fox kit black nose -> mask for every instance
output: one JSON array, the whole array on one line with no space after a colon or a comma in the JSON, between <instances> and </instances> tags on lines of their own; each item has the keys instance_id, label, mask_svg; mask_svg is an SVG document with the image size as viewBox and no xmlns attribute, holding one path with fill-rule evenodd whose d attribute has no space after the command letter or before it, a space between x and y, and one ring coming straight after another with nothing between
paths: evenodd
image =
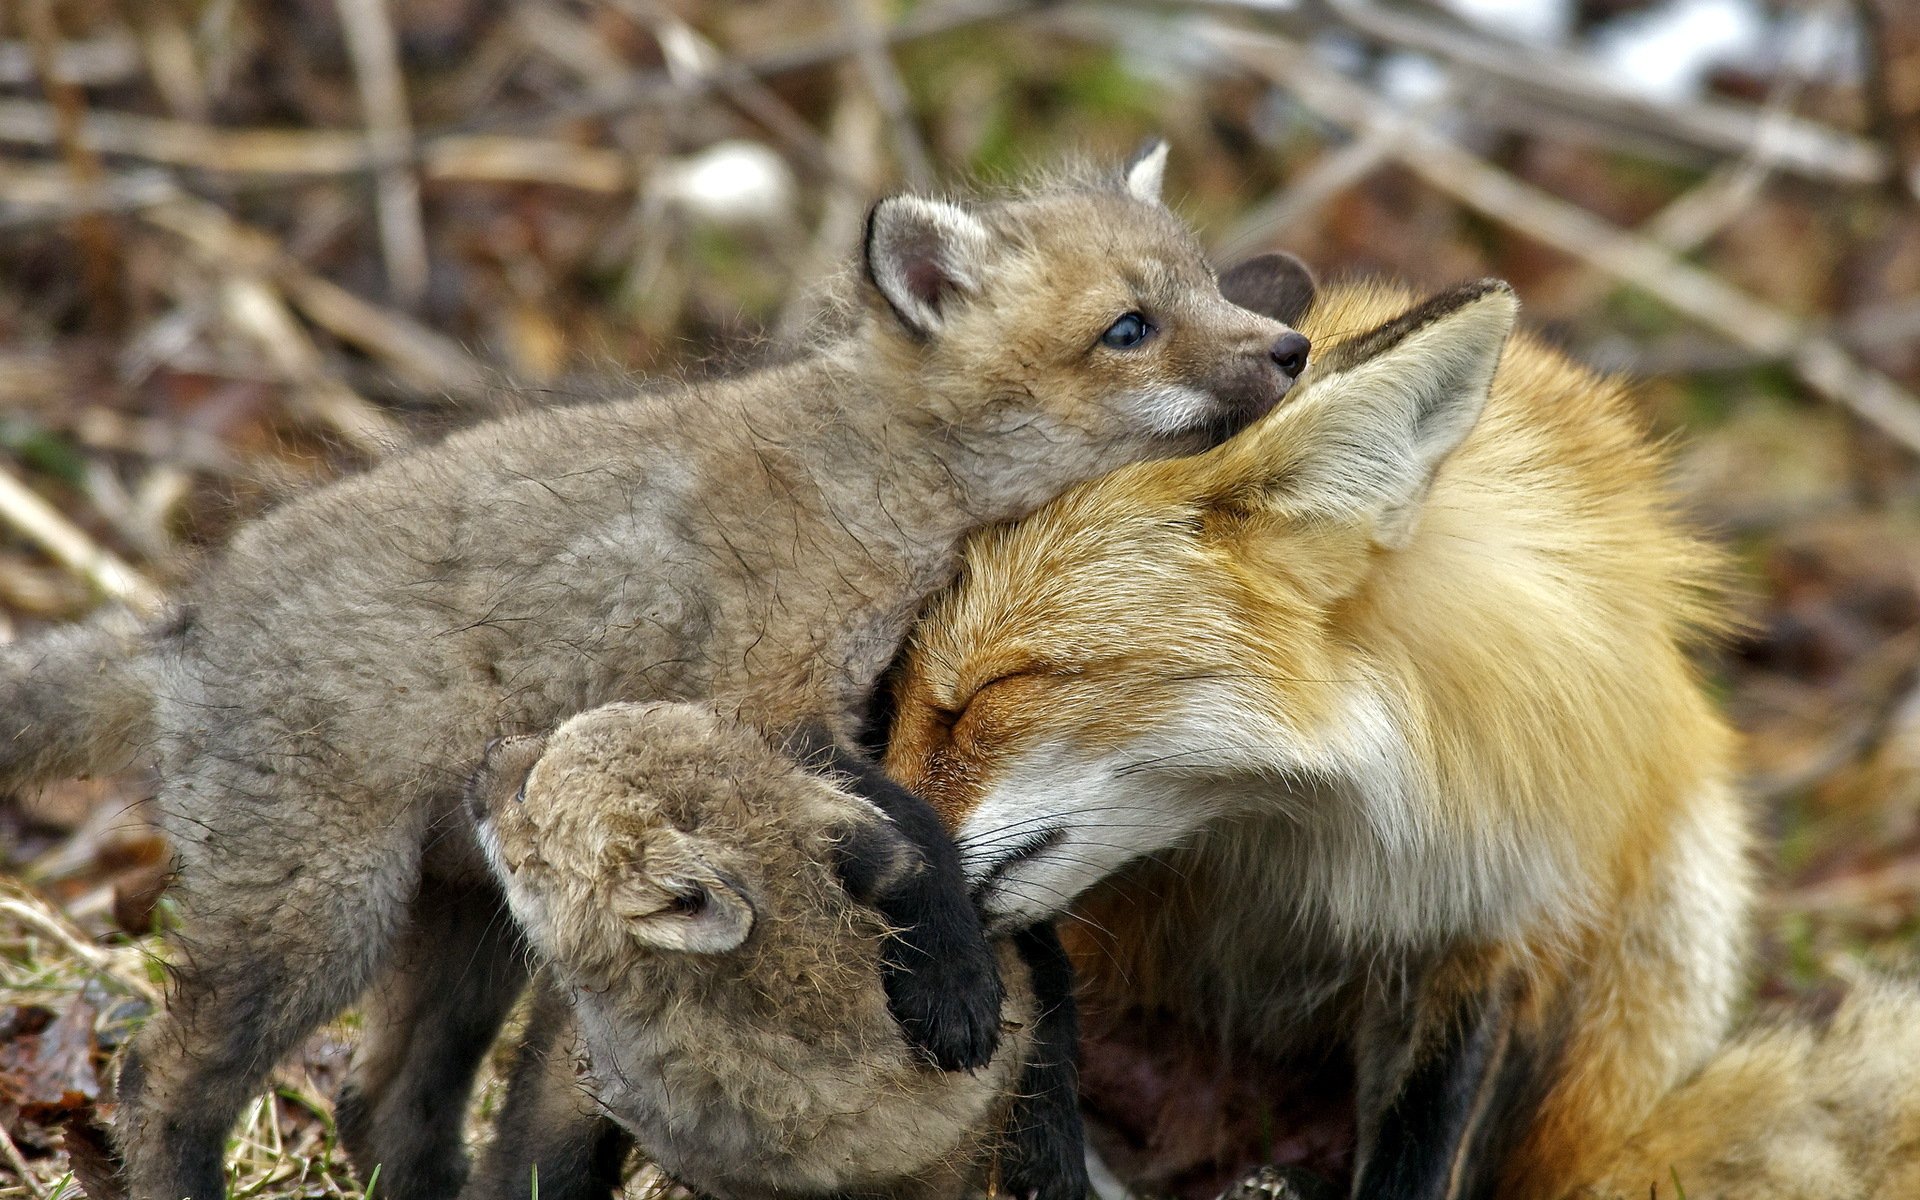
<instances>
[{"instance_id":1,"label":"fox kit black nose","mask_svg":"<svg viewBox=\"0 0 1920 1200\"><path fill-rule=\"evenodd\" d=\"M1274 342L1269 351L1270 358L1282 373L1297 380L1306 368L1310 347L1310 340L1300 332L1289 331Z\"/></svg>"}]
</instances>

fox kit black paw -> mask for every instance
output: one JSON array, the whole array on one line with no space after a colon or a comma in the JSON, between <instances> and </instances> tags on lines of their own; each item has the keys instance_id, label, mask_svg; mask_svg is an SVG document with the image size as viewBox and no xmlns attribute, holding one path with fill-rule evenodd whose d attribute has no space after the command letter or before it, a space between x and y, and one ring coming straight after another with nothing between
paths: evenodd
<instances>
[{"instance_id":1,"label":"fox kit black paw","mask_svg":"<svg viewBox=\"0 0 1920 1200\"><path fill-rule=\"evenodd\" d=\"M987 947L975 917L971 930L944 928L931 918L890 939L883 956L883 981L889 1007L910 1043L934 1066L944 1071L976 1070L991 1061L999 1043L1004 992L993 953Z\"/></svg>"}]
</instances>

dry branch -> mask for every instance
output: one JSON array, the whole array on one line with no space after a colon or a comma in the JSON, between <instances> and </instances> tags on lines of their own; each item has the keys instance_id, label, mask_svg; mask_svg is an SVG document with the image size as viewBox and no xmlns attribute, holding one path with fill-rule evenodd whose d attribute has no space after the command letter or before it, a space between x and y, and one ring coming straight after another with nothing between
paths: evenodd
<instances>
[{"instance_id":1,"label":"dry branch","mask_svg":"<svg viewBox=\"0 0 1920 1200\"><path fill-rule=\"evenodd\" d=\"M95 111L86 114L79 128L79 143L93 152L215 174L291 181L353 175L406 162L416 156L422 174L430 180L543 184L609 194L631 191L637 177L632 158L618 151L543 139L497 135L449 135L427 140L412 151L370 145L364 133L339 130L222 129L183 121ZM57 116L50 105L28 101L0 100L0 141L48 148L59 144Z\"/></svg>"},{"instance_id":2,"label":"dry branch","mask_svg":"<svg viewBox=\"0 0 1920 1200\"><path fill-rule=\"evenodd\" d=\"M486 128L542 126L562 121L615 114L671 100L685 102L723 91L739 83L817 67L852 57L858 52L858 39L841 36L750 59L728 62L721 70L684 82L667 70L635 72L619 94L542 107L536 111L483 122ZM1043 7L1042 0L952 0L948 3L920 7L881 34L882 44L893 46L1023 14ZM478 129L482 122L463 124L462 130Z\"/></svg>"},{"instance_id":3,"label":"dry branch","mask_svg":"<svg viewBox=\"0 0 1920 1200\"><path fill-rule=\"evenodd\" d=\"M376 173L377 220L389 284L402 303L411 307L424 294L427 283L428 258L418 179L408 165L412 157L412 134L397 43L385 0L336 0L367 126L367 139L376 156L386 163Z\"/></svg>"},{"instance_id":4,"label":"dry branch","mask_svg":"<svg viewBox=\"0 0 1920 1200\"><path fill-rule=\"evenodd\" d=\"M165 602L161 591L113 552L102 547L5 468L0 468L0 521L11 526L73 572L89 581L99 592L126 605L144 617L157 614Z\"/></svg>"},{"instance_id":5,"label":"dry branch","mask_svg":"<svg viewBox=\"0 0 1920 1200\"><path fill-rule=\"evenodd\" d=\"M929 191L934 181L931 160L913 120L908 94L866 0L838 0L842 25L848 32L855 50L855 60L888 126L896 157L908 185L916 191Z\"/></svg>"},{"instance_id":6,"label":"dry branch","mask_svg":"<svg viewBox=\"0 0 1920 1200\"><path fill-rule=\"evenodd\" d=\"M844 187L857 181L865 188L864 176L847 163L844 156L773 90L755 76L722 69L726 59L717 46L672 12L645 0L613 0L622 9L652 29L670 63L679 60L697 77L711 76L720 93L779 140L810 174L831 180Z\"/></svg>"},{"instance_id":7,"label":"dry branch","mask_svg":"<svg viewBox=\"0 0 1920 1200\"><path fill-rule=\"evenodd\" d=\"M140 73L141 63L138 46L132 39L123 35L110 34L92 38L60 40L55 46L52 60L53 78L78 86L103 86L124 83ZM41 75L35 60L35 49L26 42L17 40L0 40L0 86L18 87L35 81Z\"/></svg>"},{"instance_id":8,"label":"dry branch","mask_svg":"<svg viewBox=\"0 0 1920 1200\"><path fill-rule=\"evenodd\" d=\"M1756 108L1721 101L1661 102L1633 92L1580 56L1467 32L1413 12L1386 9L1367 0L1314 0L1310 7L1370 39L1429 54L1525 98L1530 105L1544 105L1576 118L1606 121L1649 136L1681 141L1725 155L1745 155L1760 137L1768 115ZM1899 166L1874 142L1800 118L1790 118L1773 133L1776 161L1782 171L1817 179L1854 184L1878 184L1899 178ZM1920 192L1920 179L1908 178L1905 186Z\"/></svg>"},{"instance_id":9,"label":"dry branch","mask_svg":"<svg viewBox=\"0 0 1920 1200\"><path fill-rule=\"evenodd\" d=\"M272 277L308 318L349 344L355 345L393 369L403 382L422 392L469 393L486 385L487 372L455 342L407 316L380 307L311 272L286 255L272 238L242 226L212 204L189 199L148 209L146 216L150 222L187 240L209 263ZM383 419L377 423L387 437L398 436L398 430Z\"/></svg>"}]
</instances>

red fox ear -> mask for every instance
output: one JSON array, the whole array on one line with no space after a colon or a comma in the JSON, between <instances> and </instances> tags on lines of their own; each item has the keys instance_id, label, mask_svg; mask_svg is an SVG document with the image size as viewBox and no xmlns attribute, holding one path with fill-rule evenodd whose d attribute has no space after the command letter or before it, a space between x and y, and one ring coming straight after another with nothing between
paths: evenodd
<instances>
[{"instance_id":1,"label":"red fox ear","mask_svg":"<svg viewBox=\"0 0 1920 1200\"><path fill-rule=\"evenodd\" d=\"M907 331L924 339L939 329L956 298L978 293L991 242L987 228L974 216L953 203L902 194L879 201L869 213L865 241L866 276Z\"/></svg>"},{"instance_id":2,"label":"red fox ear","mask_svg":"<svg viewBox=\"0 0 1920 1200\"><path fill-rule=\"evenodd\" d=\"M1219 288L1223 297L1234 305L1296 327L1315 297L1317 285L1309 268L1297 258L1288 254L1275 252L1259 255L1241 262L1219 275Z\"/></svg>"},{"instance_id":3,"label":"red fox ear","mask_svg":"<svg viewBox=\"0 0 1920 1200\"><path fill-rule=\"evenodd\" d=\"M1411 540L1423 501L1438 470L1468 436L1483 410L1501 354L1515 320L1518 303L1509 285L1497 280L1485 280L1444 293L1374 330L1343 341L1324 353L1301 384L1303 394L1258 432L1249 448L1264 463L1263 480L1253 488L1242 487L1234 499L1244 506L1250 489L1260 492L1259 506L1300 518L1351 521L1371 518L1375 542L1393 550Z\"/></svg>"}]
</instances>

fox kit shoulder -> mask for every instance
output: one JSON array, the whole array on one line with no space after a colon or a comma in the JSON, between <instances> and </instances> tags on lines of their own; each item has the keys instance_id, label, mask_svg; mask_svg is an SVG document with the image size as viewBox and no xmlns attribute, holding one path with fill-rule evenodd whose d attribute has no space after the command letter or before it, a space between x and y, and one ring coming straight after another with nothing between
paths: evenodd
<instances>
[{"instance_id":1,"label":"fox kit shoulder","mask_svg":"<svg viewBox=\"0 0 1920 1200\"><path fill-rule=\"evenodd\" d=\"M992 918L1024 921L1074 902L1098 937L1079 960L1099 1008L1166 1007L1225 1034L1285 1051L1299 1031L1344 1026L1359 1076L1362 1194L1559 1196L1718 1040L1738 984L1748 892L1744 823L1732 785L1733 737L1702 687L1688 652L1724 622L1724 558L1680 521L1659 458L1617 381L1587 371L1513 327L1516 301L1504 285L1483 282L1420 302L1400 287L1353 283L1323 289L1300 325L1317 342L1315 366L1279 411L1217 449L1187 460L1134 465L1072 491L1025 522L972 540L964 580L917 631L902 673L889 767L932 800L957 830L964 863Z\"/></svg>"},{"instance_id":2,"label":"fox kit shoulder","mask_svg":"<svg viewBox=\"0 0 1920 1200\"><path fill-rule=\"evenodd\" d=\"M864 879L921 869L913 847L865 800L802 768L756 732L703 705L619 703L572 718L549 737L512 738L496 747L470 795L483 842L516 918L572 1004L585 1048L591 1092L655 1163L702 1193L721 1197L837 1193L956 1196L984 1180L1028 1047L1034 1009L1024 970L1008 948L1001 953L1010 987L1001 1049L983 1070L955 1073L934 1071L909 1047L887 1009L879 972L885 924L850 894L832 864L853 856Z\"/></svg>"}]
</instances>

